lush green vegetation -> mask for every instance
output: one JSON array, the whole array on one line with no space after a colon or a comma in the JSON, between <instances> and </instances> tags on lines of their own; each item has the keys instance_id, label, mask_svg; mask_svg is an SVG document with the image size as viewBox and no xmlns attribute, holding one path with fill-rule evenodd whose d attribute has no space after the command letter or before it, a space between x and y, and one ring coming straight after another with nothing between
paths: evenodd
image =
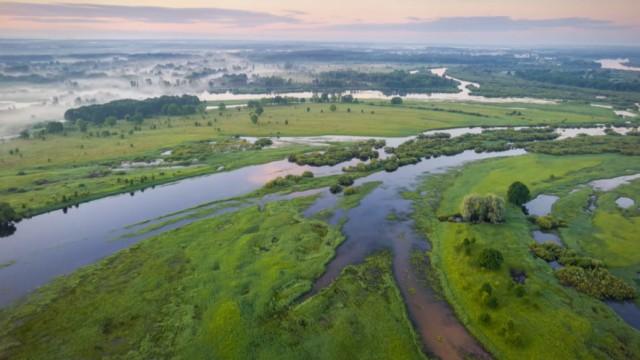
<instances>
[{"instance_id":1,"label":"lush green vegetation","mask_svg":"<svg viewBox=\"0 0 640 360\"><path fill-rule=\"evenodd\" d=\"M537 64L530 64L526 66L520 66L512 64L493 64L485 66L457 66L449 69L449 74L457 78L482 84L479 88L472 88L472 94L494 97L526 97L599 102L605 95L607 103L621 108L630 107L637 101L638 75L631 72L595 69L596 64L591 62L586 66L580 65L574 68L551 64L542 67Z\"/></svg>"},{"instance_id":2,"label":"lush green vegetation","mask_svg":"<svg viewBox=\"0 0 640 360\"><path fill-rule=\"evenodd\" d=\"M391 94L424 93L443 92L458 92L457 83L452 80L426 72L412 73L400 70L396 70L389 72L361 72L350 70L342 70L340 71L331 71L320 73L317 78L313 80L313 90L318 91L322 91L337 92L351 90L378 90L388 95Z\"/></svg>"},{"instance_id":3,"label":"lush green vegetation","mask_svg":"<svg viewBox=\"0 0 640 360\"><path fill-rule=\"evenodd\" d=\"M145 120L140 124L124 121L105 122L100 126L87 122L83 125L66 123L61 132L34 131L29 136L0 143L0 200L11 204L21 216L31 215L112 194L131 191L182 178L280 159L290 154L309 150L304 146L271 149L267 147L260 151L232 137L236 135L260 136L341 134L350 135L394 136L415 134L428 129L475 125L509 125L549 123L553 124L610 122L616 119L609 110L571 104L544 106L529 106L518 115L510 115L509 107L500 105L406 102L401 106L386 103L362 104L340 104L335 112L329 111L327 104L319 104L270 106L264 103L264 111L257 125L253 125L247 115L256 109L227 109L176 117L161 116ZM165 165L184 166L167 170L162 166L141 167L129 170L124 175L116 169L124 162L152 162L162 157L162 153L170 150L171 154L165 156ZM397 168L398 163L390 162L381 166L390 170Z\"/></svg>"},{"instance_id":4,"label":"lush green vegetation","mask_svg":"<svg viewBox=\"0 0 640 360\"><path fill-rule=\"evenodd\" d=\"M564 242L571 248L585 255L602 260L611 272L623 278L635 287L636 291L640 291L637 273L640 268L640 245L637 240L637 230L640 225L640 211L637 206L640 202L640 181L636 180L628 184L624 184L612 190L605 192L596 191L587 187L579 189L564 196L554 205L553 214L564 219L568 225L559 230ZM620 197L626 197L635 200L635 206L625 209L618 206L615 201Z\"/></svg>"},{"instance_id":5,"label":"lush green vegetation","mask_svg":"<svg viewBox=\"0 0 640 360\"><path fill-rule=\"evenodd\" d=\"M139 123L145 118L161 115L188 115L193 114L201 109L198 97L187 95L181 96L164 96L156 98L151 98L143 100L134 100L128 99L111 101L105 104L91 105L81 107L67 110L64 115L66 120L74 123L80 120L96 124L101 124L109 119L118 120L124 119L133 121Z\"/></svg>"},{"instance_id":6,"label":"lush green vegetation","mask_svg":"<svg viewBox=\"0 0 640 360\"><path fill-rule=\"evenodd\" d=\"M209 84L210 90L218 92L231 91L235 93L259 93L312 91L316 93L339 93L347 91L370 90L379 90L386 94L428 93L439 92L458 92L457 83L449 79L434 75L428 71L417 73L400 70L381 72L365 72L353 70L337 70L321 72L308 81L296 81L291 78L286 78L279 76L254 76L250 79L246 74L225 74L220 78L211 80Z\"/></svg>"},{"instance_id":7,"label":"lush green vegetation","mask_svg":"<svg viewBox=\"0 0 640 360\"><path fill-rule=\"evenodd\" d=\"M531 237L531 224L519 206L509 204L506 209L506 221L501 224L480 223L476 224L439 221L438 217L454 213L466 195L472 193L506 195L510 184L517 180L526 183L533 194L546 193L567 194L579 184L607 175L614 176L640 170L640 162L637 158L616 155L568 156L527 155L513 158L495 159L469 164L462 170L428 178L412 196L415 201L417 226L426 233L433 246L430 256L434 271L441 282L443 293L467 328L498 358L526 358L532 356L543 358L634 358L640 356L640 335L626 324L610 309L600 301L563 285L546 262L532 256L528 247L535 242ZM498 257L489 249L499 250L503 259L501 266L482 267Z\"/></svg>"},{"instance_id":8,"label":"lush green vegetation","mask_svg":"<svg viewBox=\"0 0 640 360\"><path fill-rule=\"evenodd\" d=\"M519 181L516 181L509 186L507 193L507 198L510 203L520 206L529 201L531 197L530 191L526 185Z\"/></svg>"},{"instance_id":9,"label":"lush green vegetation","mask_svg":"<svg viewBox=\"0 0 640 360\"><path fill-rule=\"evenodd\" d=\"M352 358L423 358L391 273L391 255L377 254L360 265L347 267L337 281L318 294L303 301L299 300L333 255L335 247L344 239L339 231L320 221L303 218L298 212L313 202L313 197L269 204L264 208L252 207L216 218L199 221L140 243L43 287L22 303L0 312L0 355L11 359L124 357L129 358L214 358L227 359L250 358L333 358L345 356Z\"/></svg>"},{"instance_id":10,"label":"lush green vegetation","mask_svg":"<svg viewBox=\"0 0 640 360\"><path fill-rule=\"evenodd\" d=\"M552 142L540 142L528 144L526 148L529 151L555 155L578 154L615 153L626 155L640 155L640 136L631 136L608 135L604 136L579 136Z\"/></svg>"},{"instance_id":11,"label":"lush green vegetation","mask_svg":"<svg viewBox=\"0 0 640 360\"><path fill-rule=\"evenodd\" d=\"M555 275L563 285L575 287L579 291L599 299L603 299L624 300L636 298L637 294L634 288L626 282L610 273L602 261L586 256L581 256L574 250L565 248L553 243L546 243L542 244L534 244L530 247L533 254L547 261L555 261L565 266L555 271Z\"/></svg>"},{"instance_id":12,"label":"lush green vegetation","mask_svg":"<svg viewBox=\"0 0 640 360\"><path fill-rule=\"evenodd\" d=\"M463 220L469 222L476 223L487 222L495 224L503 222L505 219L505 203L504 199L494 194L482 195L473 194L465 197L462 202L460 212Z\"/></svg>"},{"instance_id":13,"label":"lush green vegetation","mask_svg":"<svg viewBox=\"0 0 640 360\"><path fill-rule=\"evenodd\" d=\"M379 158L376 149L381 149L385 144L385 140L372 140L358 142L351 144L336 144L320 151L297 154L291 154L288 158L290 162L294 162L300 165L323 166L327 165L331 166L357 158L363 161Z\"/></svg>"}]
</instances>

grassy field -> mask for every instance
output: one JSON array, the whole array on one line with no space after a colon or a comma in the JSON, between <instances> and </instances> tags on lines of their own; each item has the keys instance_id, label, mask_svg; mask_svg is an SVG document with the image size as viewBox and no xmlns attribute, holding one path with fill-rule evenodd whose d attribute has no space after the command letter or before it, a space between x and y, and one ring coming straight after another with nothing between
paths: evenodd
<instances>
[{"instance_id":1,"label":"grassy field","mask_svg":"<svg viewBox=\"0 0 640 360\"><path fill-rule=\"evenodd\" d=\"M259 136L345 135L394 136L412 135L426 130L467 126L515 125L610 122L617 120L610 110L577 104L539 105L500 105L449 103L410 102L403 106L391 106L384 101L370 104L339 104L335 112L330 111L328 104L304 104L284 106L269 106L255 126L249 119L250 109L228 109L222 112L215 110L193 116L149 119L135 129L133 124L121 121L112 128L89 128L87 134L69 130L65 135L48 135L43 139L16 139L0 143L0 201L10 202L22 215L31 215L108 195L135 190L188 177L281 159L293 152L306 151L308 147L296 146L288 148L256 150L231 139L236 135ZM185 167L167 169L170 165L124 171L115 171L123 161L151 161L162 158L162 152L182 150L185 154L178 163ZM204 142L222 143L227 145L197 146ZM106 131L111 136L96 136Z\"/></svg>"},{"instance_id":2,"label":"grassy field","mask_svg":"<svg viewBox=\"0 0 640 360\"><path fill-rule=\"evenodd\" d=\"M490 160L466 165L463 171L453 171L444 175L428 178L413 196L415 200L417 224L427 235L433 246L430 256L442 285L444 294L468 329L498 358L590 359L595 358L637 358L640 354L640 333L629 327L603 303L559 284L549 264L530 255L528 247L533 241L531 234L532 227L522 212L515 206L508 206L506 223L497 225L439 222L436 217L458 212L463 198L470 193L506 195L507 188L513 181L521 181L528 185L534 194L544 193L567 194L579 184L607 175L614 176L640 170L640 158L611 155L575 156L558 157L542 155L528 155L521 157ZM503 254L505 261L500 270L492 271L479 268L475 259L484 248L498 248ZM525 285L518 285L511 277L511 270L526 273ZM464 238L475 239L465 252ZM480 289L486 284L491 288L490 295Z\"/></svg>"},{"instance_id":3,"label":"grassy field","mask_svg":"<svg viewBox=\"0 0 640 360\"><path fill-rule=\"evenodd\" d=\"M629 184L620 186L608 192L595 191L588 186L563 197L554 205L553 215L568 222L568 227L559 229L563 239L570 247L580 251L589 256L603 260L613 272L627 279L630 284L634 284L637 290L640 290L640 283L637 275L640 270L640 246L637 233L640 228L640 212L637 205L640 200L640 181L635 181ZM620 197L626 197L635 200L635 205L628 209L622 209L614 202ZM584 211L593 195L595 197L596 207L594 212Z\"/></svg>"},{"instance_id":4,"label":"grassy field","mask_svg":"<svg viewBox=\"0 0 640 360\"><path fill-rule=\"evenodd\" d=\"M188 359L293 358L367 358L419 359L423 357L392 276L390 254L378 254L359 265L346 268L337 281L317 295L300 302L299 297L310 289L313 280L321 274L343 237L338 230L320 221L303 218L299 213L315 199L302 198L293 201L272 203L261 209L256 206L212 219L202 220L147 240L43 287L21 304L0 312L0 357L15 359L40 358L183 358Z\"/></svg>"},{"instance_id":5,"label":"grassy field","mask_svg":"<svg viewBox=\"0 0 640 360\"><path fill-rule=\"evenodd\" d=\"M445 102L408 102L401 106L391 106L388 102L372 101L362 104L338 104L335 112L330 111L330 104L304 104L266 107L257 125L253 125L249 120L250 109L225 111L222 116L217 111L207 112L207 119L215 120L214 127L221 129L221 133L228 135L273 136L340 135L385 136L392 137L414 135L425 130L471 126L490 126L554 124L577 124L610 122L618 120L611 110L592 107L587 104L565 103L554 105L511 104L484 104Z\"/></svg>"}]
</instances>

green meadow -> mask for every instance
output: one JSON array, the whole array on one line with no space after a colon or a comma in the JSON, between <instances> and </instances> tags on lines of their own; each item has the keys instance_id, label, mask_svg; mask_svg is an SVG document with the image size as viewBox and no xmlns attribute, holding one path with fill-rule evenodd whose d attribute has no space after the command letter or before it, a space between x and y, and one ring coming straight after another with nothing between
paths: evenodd
<instances>
[{"instance_id":1,"label":"green meadow","mask_svg":"<svg viewBox=\"0 0 640 360\"><path fill-rule=\"evenodd\" d=\"M519 208L508 204L505 224L479 224L440 222L437 217L457 213L464 197L472 193L483 194L492 193L505 197L508 186L515 181L523 181L531 190L533 196L543 193L565 196L578 186L591 180L621 175L640 171L640 160L636 157L612 155L568 156L526 155L518 157L489 160L473 163L443 175L427 178L412 196L415 202L417 226L425 233L433 247L429 254L435 271L441 283L443 294L453 307L459 318L496 358L594 359L605 358L637 358L640 354L640 333L630 327L602 302L560 284L547 263L531 255L529 245L534 243L531 234L533 226ZM498 249L503 254L504 262L499 270L488 270L477 266L478 255L488 248ZM626 237L634 236L630 226L617 228L617 223L599 222L597 213L594 226L601 226L595 236L601 236L599 232L623 232ZM614 246L613 250L603 254L602 259L614 266L619 261L627 261L628 256ZM583 253L592 253L573 245L586 238L578 236L567 242L568 246ZM563 239L567 239L565 233L580 226L567 217L569 227L561 230ZM526 273L525 283L521 285L512 279L512 273ZM602 237L602 247L612 246L618 239ZM576 211L585 211L582 202ZM595 249L592 256L600 257Z\"/></svg>"},{"instance_id":2,"label":"green meadow","mask_svg":"<svg viewBox=\"0 0 640 360\"><path fill-rule=\"evenodd\" d=\"M133 191L184 178L282 159L292 153L308 151L307 146L255 149L248 144L233 138L237 135L263 136L361 135L366 136L402 136L413 135L426 130L473 126L609 123L618 120L610 110L577 103L562 103L555 105L512 104L502 105L428 102L409 102L401 106L392 106L385 102L375 101L370 103L338 104L336 111L330 111L330 104L302 104L282 106L268 106L256 125L250 121L250 109L242 108L221 111L213 110L200 114L181 117L159 117L146 120L139 126L121 120L113 127L90 127L83 133L70 128L63 134L47 134L44 138L14 139L0 143L0 201L7 201L22 215L31 215L118 193ZM165 159L174 162L159 166L130 169L125 172L117 170L124 161L146 162L161 159L165 151L179 151L183 156L175 160L176 154ZM203 146L210 143L218 145Z\"/></svg>"}]
</instances>

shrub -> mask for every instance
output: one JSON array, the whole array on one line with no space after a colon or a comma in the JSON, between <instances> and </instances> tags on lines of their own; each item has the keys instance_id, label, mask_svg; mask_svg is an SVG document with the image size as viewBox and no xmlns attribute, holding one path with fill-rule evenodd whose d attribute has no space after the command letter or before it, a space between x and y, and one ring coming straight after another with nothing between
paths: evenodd
<instances>
[{"instance_id":1,"label":"shrub","mask_svg":"<svg viewBox=\"0 0 640 360\"><path fill-rule=\"evenodd\" d=\"M566 226L565 222L554 217L550 215L544 215L546 216L541 216L535 217L535 223L543 230L550 230L555 229L562 226Z\"/></svg>"},{"instance_id":2,"label":"shrub","mask_svg":"<svg viewBox=\"0 0 640 360\"><path fill-rule=\"evenodd\" d=\"M499 270L504 260L502 253L498 250L490 248L484 248L481 252L478 258L478 265L486 269L491 270Z\"/></svg>"},{"instance_id":3,"label":"shrub","mask_svg":"<svg viewBox=\"0 0 640 360\"><path fill-rule=\"evenodd\" d=\"M356 194L357 193L357 189L354 187L349 187L345 189L344 190L344 195L348 195L347 196Z\"/></svg>"},{"instance_id":4,"label":"shrub","mask_svg":"<svg viewBox=\"0 0 640 360\"><path fill-rule=\"evenodd\" d=\"M395 161L386 161L384 164L384 170L387 172L393 172L397 170L399 166L397 162Z\"/></svg>"},{"instance_id":5,"label":"shrub","mask_svg":"<svg viewBox=\"0 0 640 360\"><path fill-rule=\"evenodd\" d=\"M599 299L625 300L635 298L637 295L634 288L619 278L611 274L607 269L600 267L589 269L576 266L567 266L556 271L555 275L563 285L573 287L578 291Z\"/></svg>"},{"instance_id":6,"label":"shrub","mask_svg":"<svg viewBox=\"0 0 640 360\"><path fill-rule=\"evenodd\" d=\"M14 222L20 221L20 218L16 212L11 205L5 202L0 202L0 228L8 227L12 226Z\"/></svg>"},{"instance_id":7,"label":"shrub","mask_svg":"<svg viewBox=\"0 0 640 360\"><path fill-rule=\"evenodd\" d=\"M392 97L390 101L392 105L401 105L403 102L402 98L398 96L394 97Z\"/></svg>"},{"instance_id":8,"label":"shrub","mask_svg":"<svg viewBox=\"0 0 640 360\"><path fill-rule=\"evenodd\" d=\"M487 282L485 282L481 287L480 291L483 292L484 292L490 295L492 294L492 290L493 290L491 285Z\"/></svg>"},{"instance_id":9,"label":"shrub","mask_svg":"<svg viewBox=\"0 0 640 360\"><path fill-rule=\"evenodd\" d=\"M531 196L528 187L524 184L522 182L516 181L509 186L507 194L507 198L509 202L514 204L520 206L529 201Z\"/></svg>"},{"instance_id":10,"label":"shrub","mask_svg":"<svg viewBox=\"0 0 640 360\"><path fill-rule=\"evenodd\" d=\"M270 146L274 143L273 142L271 139L267 138L261 138L257 140L256 140L254 144L256 147L260 148L268 146Z\"/></svg>"},{"instance_id":11,"label":"shrub","mask_svg":"<svg viewBox=\"0 0 640 360\"><path fill-rule=\"evenodd\" d=\"M479 321L484 324L490 324L491 322L491 318L490 314L486 313L482 313L479 317Z\"/></svg>"},{"instance_id":12,"label":"shrub","mask_svg":"<svg viewBox=\"0 0 640 360\"><path fill-rule=\"evenodd\" d=\"M313 178L314 176L314 174L310 171L304 171L301 176L301 177L306 178Z\"/></svg>"},{"instance_id":13,"label":"shrub","mask_svg":"<svg viewBox=\"0 0 640 360\"><path fill-rule=\"evenodd\" d=\"M339 185L345 186L349 186L353 185L354 181L353 178L347 175L342 175L344 176L340 176L338 180Z\"/></svg>"},{"instance_id":14,"label":"shrub","mask_svg":"<svg viewBox=\"0 0 640 360\"><path fill-rule=\"evenodd\" d=\"M486 306L490 308L490 309L494 309L498 308L499 305L497 297L493 296L491 296L487 298L486 302Z\"/></svg>"},{"instance_id":15,"label":"shrub","mask_svg":"<svg viewBox=\"0 0 640 360\"><path fill-rule=\"evenodd\" d=\"M330 190L331 193L336 194L342 192L342 190L343 190L341 186L337 184L335 184L331 186L329 190Z\"/></svg>"}]
</instances>

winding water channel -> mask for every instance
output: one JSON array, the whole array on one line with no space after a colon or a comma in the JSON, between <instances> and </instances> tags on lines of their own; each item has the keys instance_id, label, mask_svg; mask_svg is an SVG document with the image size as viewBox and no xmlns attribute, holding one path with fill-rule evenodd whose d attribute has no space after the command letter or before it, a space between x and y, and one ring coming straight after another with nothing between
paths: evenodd
<instances>
[{"instance_id":1,"label":"winding water channel","mask_svg":"<svg viewBox=\"0 0 640 360\"><path fill-rule=\"evenodd\" d=\"M274 177L311 171L318 177L341 173L344 166L354 164L357 160L332 166L316 167L301 166L281 160L180 181L133 194L122 194L93 201L68 210L46 213L18 223L16 233L0 241L0 263L13 263L0 270L0 307L7 306L57 276L69 273L152 235L190 223L198 218L180 218L180 214L188 213L185 209L246 194L261 187ZM457 320L450 306L425 284L421 276L412 266L411 257L413 250L429 250L428 240L415 231L411 217L412 203L401 196L402 190L411 190L421 178L472 161L496 157L524 155L525 150L515 149L507 151L488 153L464 152L456 155L433 158L400 168L394 173L378 172L357 180L356 185L372 181L381 181L381 185L364 198L359 205L347 211L336 211L329 221L334 224L344 218L343 232L347 240L337 249L335 258L329 263L324 274L314 284L311 295L320 291L334 280L345 266L358 263L373 252L383 249L391 249L393 253L393 271L411 319L424 344L426 352L440 358L461 359L471 356L482 359L491 357ZM306 212L307 217L336 205L336 198L324 188L287 195L270 195L258 200L238 201L212 212L209 216L251 205L300 196L320 194L319 198ZM131 236L125 236L135 230L168 219L178 220L155 230ZM444 130L455 136L470 132L480 132L480 128ZM389 145L395 146L409 138L386 138Z\"/></svg>"}]
</instances>

